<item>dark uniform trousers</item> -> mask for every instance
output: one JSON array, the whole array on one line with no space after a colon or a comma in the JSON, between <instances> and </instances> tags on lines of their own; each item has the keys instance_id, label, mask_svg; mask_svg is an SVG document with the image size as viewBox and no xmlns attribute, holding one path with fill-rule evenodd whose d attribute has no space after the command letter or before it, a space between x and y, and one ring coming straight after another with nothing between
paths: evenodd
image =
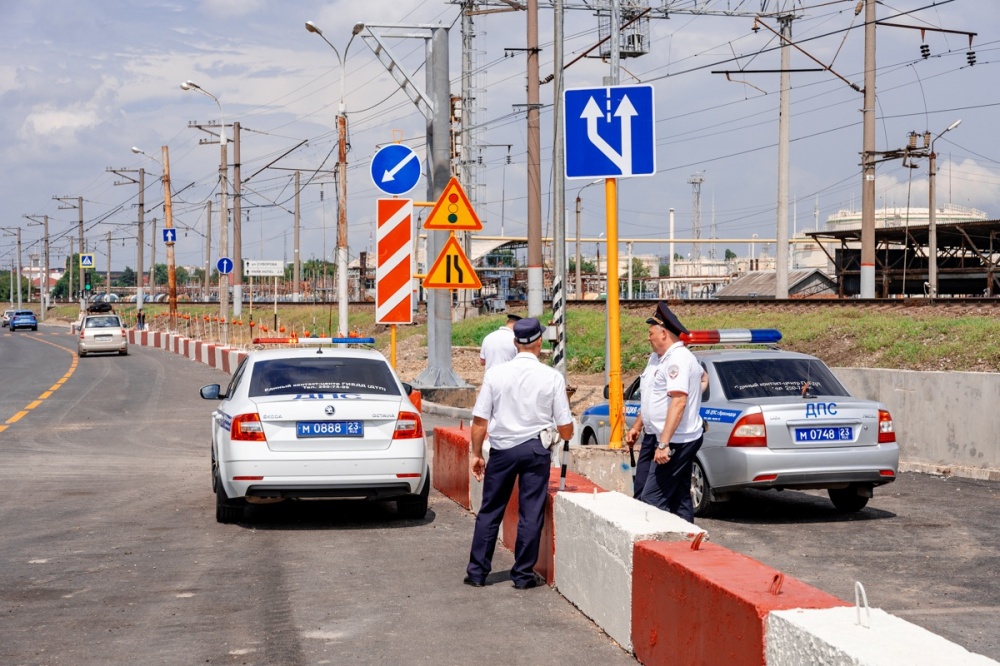
<instances>
[{"instance_id":1,"label":"dark uniform trousers","mask_svg":"<svg viewBox=\"0 0 1000 666\"><path fill-rule=\"evenodd\" d=\"M515 563L511 571L511 579L515 584L522 585L534 579L533 568L538 558L551 461L550 451L541 444L540 439L534 438L509 449L491 451L484 475L482 505L476 519L467 573L473 580L483 581L490 572L499 529L516 480L519 486L519 518L515 548Z\"/></svg>"},{"instance_id":2,"label":"dark uniform trousers","mask_svg":"<svg viewBox=\"0 0 1000 666\"><path fill-rule=\"evenodd\" d=\"M639 458L634 489L637 499L674 514L690 522L694 521L694 510L691 495L691 480L693 463L703 441L703 436L692 442L670 444L674 452L667 464L657 464L653 460L656 451L657 439L655 435L645 434ZM640 474L643 480L640 486Z\"/></svg>"}]
</instances>

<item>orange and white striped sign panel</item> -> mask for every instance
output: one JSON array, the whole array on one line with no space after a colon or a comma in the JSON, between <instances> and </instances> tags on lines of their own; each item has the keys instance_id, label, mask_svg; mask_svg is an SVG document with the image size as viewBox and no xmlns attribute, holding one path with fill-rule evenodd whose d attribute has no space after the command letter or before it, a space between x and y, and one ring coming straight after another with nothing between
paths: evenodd
<instances>
[{"instance_id":1,"label":"orange and white striped sign panel","mask_svg":"<svg viewBox=\"0 0 1000 666\"><path fill-rule=\"evenodd\" d=\"M377 199L377 253L376 276L376 324L412 324L412 284L413 271L412 244L413 237L412 222L413 204L411 199Z\"/></svg>"}]
</instances>

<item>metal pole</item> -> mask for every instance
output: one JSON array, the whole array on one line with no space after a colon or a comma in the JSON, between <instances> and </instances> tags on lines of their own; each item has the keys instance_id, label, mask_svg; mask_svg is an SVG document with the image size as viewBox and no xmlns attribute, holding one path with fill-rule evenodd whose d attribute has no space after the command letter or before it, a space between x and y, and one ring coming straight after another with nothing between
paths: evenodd
<instances>
[{"instance_id":1,"label":"metal pole","mask_svg":"<svg viewBox=\"0 0 1000 666\"><path fill-rule=\"evenodd\" d=\"M177 294L174 240L167 239L166 244L168 283L168 307L171 330L176 330L177 302ZM173 229L172 218L172 202L170 185L169 152L168 146L164 145L162 151L164 202L165 229Z\"/></svg>"},{"instance_id":2,"label":"metal pole","mask_svg":"<svg viewBox=\"0 0 1000 666\"><path fill-rule=\"evenodd\" d=\"M70 250L69 253L69 263L67 272L69 276L68 284L67 303L73 298L73 266L72 264L74 256L74 245L73 238L69 237Z\"/></svg>"},{"instance_id":3,"label":"metal pole","mask_svg":"<svg viewBox=\"0 0 1000 666\"><path fill-rule=\"evenodd\" d=\"M794 16L789 14L780 17L782 42L780 54L781 70L780 78L778 164L777 218L776 239L776 299L788 299L788 211L790 119L790 77L791 27Z\"/></svg>"},{"instance_id":4,"label":"metal pole","mask_svg":"<svg viewBox=\"0 0 1000 666\"><path fill-rule=\"evenodd\" d=\"M228 228L229 224L228 189L228 146L225 134L225 125L223 120L220 143L220 185L221 199L220 242L220 256L226 257L229 252ZM223 344L228 344L229 280L228 274L224 274L220 272L219 284L220 314L220 337Z\"/></svg>"},{"instance_id":5,"label":"metal pole","mask_svg":"<svg viewBox=\"0 0 1000 666\"><path fill-rule=\"evenodd\" d=\"M346 146L347 120L344 101L342 96L339 114L337 118L339 141L338 186L337 258L338 286L338 332L341 337L347 337L349 304L348 287L348 241L347 218L347 153ZM344 74L342 61L341 74L342 81Z\"/></svg>"},{"instance_id":6,"label":"metal pole","mask_svg":"<svg viewBox=\"0 0 1000 666\"><path fill-rule=\"evenodd\" d=\"M242 275L243 271L242 248L241 192L240 153L240 122L233 122L234 163L233 194L233 317L240 318L242 311Z\"/></svg>"},{"instance_id":7,"label":"metal pole","mask_svg":"<svg viewBox=\"0 0 1000 666\"><path fill-rule=\"evenodd\" d=\"M862 187L862 217L860 283L860 298L874 298L875 292L875 118L876 43L875 38L876 0L864 0L865 4L864 100L863 116Z\"/></svg>"},{"instance_id":8,"label":"metal pole","mask_svg":"<svg viewBox=\"0 0 1000 666\"><path fill-rule=\"evenodd\" d=\"M42 321L46 321L46 314L50 292L49 285L50 261L49 235L48 222L48 215L45 215L43 224L44 242L44 278L40 281L41 293L41 315Z\"/></svg>"},{"instance_id":9,"label":"metal pole","mask_svg":"<svg viewBox=\"0 0 1000 666\"><path fill-rule=\"evenodd\" d=\"M295 191L293 223L293 302L300 302L300 288L301 274L300 251L300 210L299 205L300 175L300 171L295 171L294 178ZM324 255L324 262L327 260ZM339 219L338 221L338 231L339 229Z\"/></svg>"},{"instance_id":10,"label":"metal pole","mask_svg":"<svg viewBox=\"0 0 1000 666\"><path fill-rule=\"evenodd\" d=\"M152 295L155 290L155 249L156 245L155 241L156 237L156 225L157 219L153 218L151 222L151 255L149 271L150 294Z\"/></svg>"},{"instance_id":11,"label":"metal pole","mask_svg":"<svg viewBox=\"0 0 1000 666\"><path fill-rule=\"evenodd\" d=\"M929 208L928 231L928 268L929 296L932 299L936 298L938 293L938 266L936 216L936 156L932 141L929 157Z\"/></svg>"},{"instance_id":12,"label":"metal pole","mask_svg":"<svg viewBox=\"0 0 1000 666\"><path fill-rule=\"evenodd\" d=\"M106 276L105 293L110 303L111 273L111 233L109 230L106 235L107 251L107 265Z\"/></svg>"},{"instance_id":13,"label":"metal pole","mask_svg":"<svg viewBox=\"0 0 1000 666\"><path fill-rule=\"evenodd\" d=\"M136 310L140 312L143 308L143 302L144 298L143 294L144 274L143 268L144 250L144 215L145 211L144 198L144 168L139 167L139 187L138 210L137 233L137 257L136 280Z\"/></svg>"},{"instance_id":14,"label":"metal pole","mask_svg":"<svg viewBox=\"0 0 1000 666\"><path fill-rule=\"evenodd\" d=\"M538 0L528 0L527 5L527 186L527 232L528 254L527 258L528 302L528 314L532 317L540 317L543 312L544 281L541 224L541 192L539 96Z\"/></svg>"},{"instance_id":15,"label":"metal pole","mask_svg":"<svg viewBox=\"0 0 1000 666\"><path fill-rule=\"evenodd\" d=\"M575 269L576 291L576 300L582 299L581 261L582 261L581 250L581 233L580 229L581 221L581 197L579 192L576 201L576 265Z\"/></svg>"},{"instance_id":16,"label":"metal pole","mask_svg":"<svg viewBox=\"0 0 1000 666\"><path fill-rule=\"evenodd\" d=\"M674 208L670 207L669 210L669 239L668 276L671 280L675 277L673 270L674 258L674 244L675 212Z\"/></svg>"},{"instance_id":17,"label":"metal pole","mask_svg":"<svg viewBox=\"0 0 1000 666\"><path fill-rule=\"evenodd\" d=\"M552 289L552 306L556 331L556 338L552 364L565 378L566 372L566 348L567 344L566 327L566 279L567 275L566 246L565 169L565 150L562 103L563 91L563 39L564 17L563 0L555 0L553 13L554 51L554 64L553 117L554 127L553 150L553 218L554 240L554 275Z\"/></svg>"},{"instance_id":18,"label":"metal pole","mask_svg":"<svg viewBox=\"0 0 1000 666\"><path fill-rule=\"evenodd\" d=\"M19 310L23 308L21 279L22 269L22 261L21 230L19 226L17 229L17 272L16 276L17 290L17 304Z\"/></svg>"},{"instance_id":19,"label":"metal pole","mask_svg":"<svg viewBox=\"0 0 1000 666\"><path fill-rule=\"evenodd\" d=\"M623 447L624 413L623 388L621 378L621 363L619 307L619 279L617 209L617 180L609 177L605 182L607 229L607 300L608 324L607 347L609 390L609 405L610 425L609 448L616 449Z\"/></svg>"},{"instance_id":20,"label":"metal pole","mask_svg":"<svg viewBox=\"0 0 1000 666\"><path fill-rule=\"evenodd\" d=\"M210 270L211 245L212 209L212 200L206 201L206 231L205 236L206 240L205 253L205 271L203 287L203 301L207 302L209 300L211 271Z\"/></svg>"}]
</instances>

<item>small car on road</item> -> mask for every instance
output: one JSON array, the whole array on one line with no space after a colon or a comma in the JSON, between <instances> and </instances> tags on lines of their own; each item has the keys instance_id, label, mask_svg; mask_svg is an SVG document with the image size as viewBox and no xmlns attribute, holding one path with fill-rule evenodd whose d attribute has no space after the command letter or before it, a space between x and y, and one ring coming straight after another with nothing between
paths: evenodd
<instances>
[{"instance_id":1,"label":"small car on road","mask_svg":"<svg viewBox=\"0 0 1000 666\"><path fill-rule=\"evenodd\" d=\"M892 418L886 406L880 402L852 397L827 366L817 357L776 348L782 334L775 330L730 329L718 331L692 331L681 338L689 347L711 345L692 350L710 379L702 398L700 414L708 427L693 467L691 492L696 515L705 515L714 502L728 501L736 490L752 489L825 489L837 510L854 513L865 507L875 488L897 479L899 454ZM609 406L607 402L588 408L581 417L581 443L607 446L610 435ZM635 422L642 401L638 377L625 390L625 430Z\"/></svg>"},{"instance_id":2,"label":"small car on road","mask_svg":"<svg viewBox=\"0 0 1000 666\"><path fill-rule=\"evenodd\" d=\"M3 311L2 317L0 317L0 324L3 327L8 327L10 322L11 317L16 310L10 309Z\"/></svg>"},{"instance_id":3,"label":"small car on road","mask_svg":"<svg viewBox=\"0 0 1000 666\"><path fill-rule=\"evenodd\" d=\"M34 331L38 331L38 324L36 316L33 311L27 310L19 310L13 312L10 318L9 327L10 331L15 331L19 329L29 329Z\"/></svg>"},{"instance_id":4,"label":"small car on road","mask_svg":"<svg viewBox=\"0 0 1000 666\"><path fill-rule=\"evenodd\" d=\"M84 357L91 353L98 352L116 352L121 355L128 355L128 339L124 324L118 315L113 314L86 315L81 320L77 345L77 352L80 357Z\"/></svg>"},{"instance_id":5,"label":"small car on road","mask_svg":"<svg viewBox=\"0 0 1000 666\"><path fill-rule=\"evenodd\" d=\"M384 356L375 350L348 346L328 339L301 339L308 347L288 347L251 351L238 366L226 388L214 383L201 389L203 399L222 400L211 416L211 460L212 486L216 496L216 519L223 524L244 520L247 505L292 500L347 498L394 501L400 517L419 520L427 514L430 477L427 449L421 416L408 397L412 387L401 382ZM350 338L352 342L374 343L373 339Z\"/></svg>"}]
</instances>

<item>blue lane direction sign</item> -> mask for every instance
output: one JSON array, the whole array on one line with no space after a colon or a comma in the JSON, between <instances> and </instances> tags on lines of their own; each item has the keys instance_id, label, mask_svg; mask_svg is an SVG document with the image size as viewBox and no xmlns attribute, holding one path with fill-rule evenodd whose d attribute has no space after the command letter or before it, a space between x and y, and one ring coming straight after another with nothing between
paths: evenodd
<instances>
[{"instance_id":1,"label":"blue lane direction sign","mask_svg":"<svg viewBox=\"0 0 1000 666\"><path fill-rule=\"evenodd\" d=\"M217 268L220 274L227 274L231 273L234 267L233 261L227 257L223 257L218 260L217 264Z\"/></svg>"},{"instance_id":2,"label":"blue lane direction sign","mask_svg":"<svg viewBox=\"0 0 1000 666\"><path fill-rule=\"evenodd\" d=\"M176 228L162 228L163 243L176 243Z\"/></svg>"},{"instance_id":3,"label":"blue lane direction sign","mask_svg":"<svg viewBox=\"0 0 1000 666\"><path fill-rule=\"evenodd\" d=\"M372 179L376 187L389 195L401 195L407 193L415 187L421 175L421 166L419 158L412 148L402 144L389 144L378 150L372 159L370 170Z\"/></svg>"},{"instance_id":4,"label":"blue lane direction sign","mask_svg":"<svg viewBox=\"0 0 1000 666\"><path fill-rule=\"evenodd\" d=\"M656 171L655 158L655 120L653 87L649 85L638 85L580 89L567 89L564 93L566 177L572 179L612 178L654 175Z\"/></svg>"}]
</instances>

